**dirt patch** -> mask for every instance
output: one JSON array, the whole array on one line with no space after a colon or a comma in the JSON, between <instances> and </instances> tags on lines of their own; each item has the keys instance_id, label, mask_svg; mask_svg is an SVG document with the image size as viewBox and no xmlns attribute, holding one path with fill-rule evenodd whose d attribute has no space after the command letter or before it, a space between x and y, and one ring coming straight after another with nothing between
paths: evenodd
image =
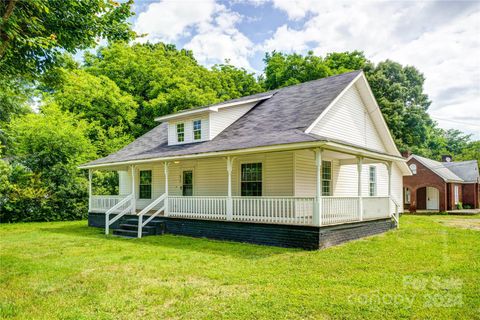
<instances>
[{"instance_id":1,"label":"dirt patch","mask_svg":"<svg viewBox=\"0 0 480 320\"><path fill-rule=\"evenodd\" d=\"M450 219L446 220L440 220L441 223L451 227L455 227L465 229L469 229L473 230L480 231L480 219Z\"/></svg>"}]
</instances>

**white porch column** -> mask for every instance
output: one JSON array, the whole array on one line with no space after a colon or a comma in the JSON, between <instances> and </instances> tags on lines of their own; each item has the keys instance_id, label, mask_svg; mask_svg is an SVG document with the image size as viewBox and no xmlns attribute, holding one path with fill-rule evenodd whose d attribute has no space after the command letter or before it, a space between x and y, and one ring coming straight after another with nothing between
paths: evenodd
<instances>
[{"instance_id":1,"label":"white porch column","mask_svg":"<svg viewBox=\"0 0 480 320\"><path fill-rule=\"evenodd\" d=\"M393 213L392 212L391 204L392 202L392 180L392 162L387 162L386 164L388 172L388 198L389 196L388 204L389 214Z\"/></svg>"},{"instance_id":2,"label":"white porch column","mask_svg":"<svg viewBox=\"0 0 480 320\"><path fill-rule=\"evenodd\" d=\"M92 204L92 169L89 169L88 172L89 184L88 188L89 192L89 200L88 211L91 212Z\"/></svg>"},{"instance_id":3,"label":"white porch column","mask_svg":"<svg viewBox=\"0 0 480 320\"><path fill-rule=\"evenodd\" d=\"M166 197L164 201L164 216L168 216L169 212L169 201L168 197L169 193L168 180L169 171L168 169L170 164L166 161L164 163L164 167L165 185L165 193Z\"/></svg>"},{"instance_id":4,"label":"white porch column","mask_svg":"<svg viewBox=\"0 0 480 320\"><path fill-rule=\"evenodd\" d=\"M136 197L135 192L136 188L135 181L135 167L133 164L131 167L131 179L132 183L131 188L132 188L131 192L132 198L131 202L132 206L131 211L132 214L136 214Z\"/></svg>"},{"instance_id":5,"label":"white porch column","mask_svg":"<svg viewBox=\"0 0 480 320\"><path fill-rule=\"evenodd\" d=\"M315 205L313 215L313 225L317 226L321 226L322 222L322 188L321 184L322 176L321 178L322 158L322 149L315 149L316 176L316 190Z\"/></svg>"},{"instance_id":6,"label":"white porch column","mask_svg":"<svg viewBox=\"0 0 480 320\"><path fill-rule=\"evenodd\" d=\"M363 204L362 185L362 174L363 158L361 157L357 157L357 165L358 185L358 202L359 220L363 222Z\"/></svg>"},{"instance_id":7,"label":"white porch column","mask_svg":"<svg viewBox=\"0 0 480 320\"><path fill-rule=\"evenodd\" d=\"M226 217L228 221L234 220L233 219L233 208L232 187L232 178L233 164L234 158L230 157L227 157L227 163L228 183L228 194L226 206Z\"/></svg>"},{"instance_id":8,"label":"white porch column","mask_svg":"<svg viewBox=\"0 0 480 320\"><path fill-rule=\"evenodd\" d=\"M390 199L392 196L391 189L392 191L392 162L387 162L386 167L387 165L388 175L388 195Z\"/></svg>"}]
</instances>

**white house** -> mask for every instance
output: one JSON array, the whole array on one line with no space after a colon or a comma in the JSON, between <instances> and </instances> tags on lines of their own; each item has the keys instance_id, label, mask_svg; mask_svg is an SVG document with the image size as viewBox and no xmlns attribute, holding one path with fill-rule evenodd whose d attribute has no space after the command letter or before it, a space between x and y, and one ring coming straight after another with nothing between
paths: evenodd
<instances>
[{"instance_id":1,"label":"white house","mask_svg":"<svg viewBox=\"0 0 480 320\"><path fill-rule=\"evenodd\" d=\"M278 245L317 248L387 230L398 221L398 212L402 210L402 177L411 173L397 149L363 72L356 71L203 107L184 111L157 118L159 125L118 152L80 166L91 173L95 170L114 170L119 172L119 195L101 196L90 193L89 205L90 225L106 226L106 233L112 224L117 234L141 236L150 233L147 229L152 222L160 223L165 232ZM314 238L305 240L307 233Z\"/></svg>"}]
</instances>

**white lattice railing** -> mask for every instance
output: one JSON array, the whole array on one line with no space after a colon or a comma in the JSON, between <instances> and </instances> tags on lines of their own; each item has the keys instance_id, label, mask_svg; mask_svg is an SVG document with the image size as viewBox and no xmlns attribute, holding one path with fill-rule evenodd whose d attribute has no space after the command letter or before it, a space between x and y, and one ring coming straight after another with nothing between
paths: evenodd
<instances>
[{"instance_id":1,"label":"white lattice railing","mask_svg":"<svg viewBox=\"0 0 480 320\"><path fill-rule=\"evenodd\" d=\"M312 223L314 198L306 197L233 197L233 220L238 221L274 223L298 224L307 225Z\"/></svg>"},{"instance_id":2,"label":"white lattice railing","mask_svg":"<svg viewBox=\"0 0 480 320\"><path fill-rule=\"evenodd\" d=\"M338 224L343 223L351 222L360 220L359 209L359 197L322 197L321 218L320 220L322 225Z\"/></svg>"},{"instance_id":3,"label":"white lattice railing","mask_svg":"<svg viewBox=\"0 0 480 320\"><path fill-rule=\"evenodd\" d=\"M91 202L89 210L91 212L98 212L103 213L116 205L123 199L127 196L124 195L91 195ZM121 212L130 204L126 203L121 206L112 213Z\"/></svg>"},{"instance_id":4,"label":"white lattice railing","mask_svg":"<svg viewBox=\"0 0 480 320\"><path fill-rule=\"evenodd\" d=\"M168 196L169 206L169 216L205 219L225 220L227 213L227 197L223 196Z\"/></svg>"}]
</instances>

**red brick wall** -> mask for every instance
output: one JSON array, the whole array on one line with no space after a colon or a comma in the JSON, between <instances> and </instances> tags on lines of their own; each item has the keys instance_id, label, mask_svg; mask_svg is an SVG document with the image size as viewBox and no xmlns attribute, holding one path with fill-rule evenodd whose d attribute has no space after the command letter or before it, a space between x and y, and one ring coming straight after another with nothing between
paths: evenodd
<instances>
[{"instance_id":1,"label":"red brick wall","mask_svg":"<svg viewBox=\"0 0 480 320\"><path fill-rule=\"evenodd\" d=\"M473 208L479 208L479 190L480 184L476 183L471 183L473 184L463 184L462 187L462 192L463 194L462 201L464 205L467 204L471 206Z\"/></svg>"},{"instance_id":2,"label":"red brick wall","mask_svg":"<svg viewBox=\"0 0 480 320\"><path fill-rule=\"evenodd\" d=\"M408 161L408 165L415 163L417 167L417 174L410 176L404 176L403 179L404 187L409 188L411 192L410 211L415 212L417 208L418 204L417 195L417 190L421 188L428 187L436 187L439 191L439 211L447 211L447 186L444 180L437 175L429 169L413 158ZM419 206L426 207L423 203L425 200L424 196ZM420 191L420 197L423 191Z\"/></svg>"}]
</instances>

